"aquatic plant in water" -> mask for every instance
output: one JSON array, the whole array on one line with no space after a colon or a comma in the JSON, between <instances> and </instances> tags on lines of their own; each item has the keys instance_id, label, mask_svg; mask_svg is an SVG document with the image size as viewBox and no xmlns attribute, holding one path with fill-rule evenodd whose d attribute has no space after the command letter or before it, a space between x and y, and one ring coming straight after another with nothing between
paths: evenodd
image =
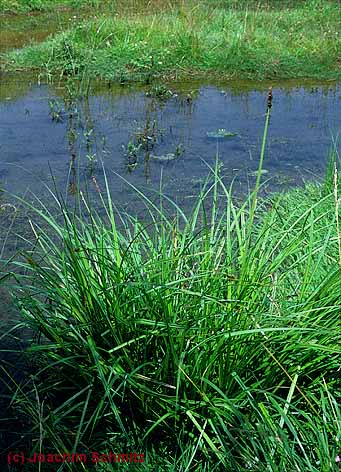
<instances>
[{"instance_id":1,"label":"aquatic plant in water","mask_svg":"<svg viewBox=\"0 0 341 472\"><path fill-rule=\"evenodd\" d=\"M137 144L132 140L130 140L126 146L123 145L122 147L128 160L128 167L130 170L136 167L137 166L138 156L139 153L141 148L142 148L142 144Z\"/></svg>"},{"instance_id":2,"label":"aquatic plant in water","mask_svg":"<svg viewBox=\"0 0 341 472\"><path fill-rule=\"evenodd\" d=\"M51 117L52 121L58 122L59 123L63 121L63 105L58 100L54 99L49 99L48 102L49 110L49 114Z\"/></svg>"},{"instance_id":3,"label":"aquatic plant in water","mask_svg":"<svg viewBox=\"0 0 341 472\"><path fill-rule=\"evenodd\" d=\"M171 90L164 85L162 84L158 84L160 85L154 85L150 90L146 92L146 96L148 97L155 98L161 100L167 100L177 95Z\"/></svg>"},{"instance_id":4,"label":"aquatic plant in water","mask_svg":"<svg viewBox=\"0 0 341 472\"><path fill-rule=\"evenodd\" d=\"M159 155L151 155L152 158L161 161L169 161L177 159L179 156L174 153L165 153L167 154Z\"/></svg>"},{"instance_id":5,"label":"aquatic plant in water","mask_svg":"<svg viewBox=\"0 0 341 472\"><path fill-rule=\"evenodd\" d=\"M225 130L227 129L221 128L215 131L207 132L206 134L209 139L223 139L230 138L238 136L238 134L233 132L232 132Z\"/></svg>"},{"instance_id":6,"label":"aquatic plant in water","mask_svg":"<svg viewBox=\"0 0 341 472\"><path fill-rule=\"evenodd\" d=\"M248 173L249 175L250 176L254 176L255 178L258 174L259 172L257 169L256 171L252 171ZM268 174L269 171L265 169L261 169L260 171L260 175L264 175Z\"/></svg>"},{"instance_id":7,"label":"aquatic plant in water","mask_svg":"<svg viewBox=\"0 0 341 472\"><path fill-rule=\"evenodd\" d=\"M151 154L151 157L156 160L166 162L174 160L178 158L183 154L184 150L182 144L178 144L174 152L175 153L168 153L161 155L157 155Z\"/></svg>"}]
</instances>

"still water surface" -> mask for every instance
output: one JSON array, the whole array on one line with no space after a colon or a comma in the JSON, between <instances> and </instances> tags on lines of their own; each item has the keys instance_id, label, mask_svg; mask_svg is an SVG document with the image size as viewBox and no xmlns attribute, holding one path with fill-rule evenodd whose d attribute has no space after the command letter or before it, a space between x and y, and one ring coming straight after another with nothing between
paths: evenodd
<instances>
[{"instance_id":1,"label":"still water surface","mask_svg":"<svg viewBox=\"0 0 341 472\"><path fill-rule=\"evenodd\" d=\"M253 174L257 167L265 117L266 91L268 84L259 85L250 83L208 84L191 83L172 85L173 95L167 101L146 96L146 89L126 87L97 87L88 100L71 103L66 99L64 88L42 85L21 79L21 83L12 84L15 77L2 78L0 109L0 187L12 193L21 194L31 191L40 196L47 195L45 184L51 187L53 177L59 190L66 194L85 184L94 191L93 175L101 186L103 182L102 162L107 172L115 201L126 209L134 203L133 192L114 172L140 188L159 188L161 173L164 193L184 205L196 196L208 172L207 164L213 165L217 154L222 165L221 171L227 183L235 177L235 190L244 193L255 180ZM266 189L273 191L292 185L301 184L305 179L322 178L329 149L341 126L341 86L336 84L307 84L303 86L280 84L273 89L274 99L264 166L264 178L269 179ZM217 140L211 134L221 129L236 135Z\"/></svg>"}]
</instances>

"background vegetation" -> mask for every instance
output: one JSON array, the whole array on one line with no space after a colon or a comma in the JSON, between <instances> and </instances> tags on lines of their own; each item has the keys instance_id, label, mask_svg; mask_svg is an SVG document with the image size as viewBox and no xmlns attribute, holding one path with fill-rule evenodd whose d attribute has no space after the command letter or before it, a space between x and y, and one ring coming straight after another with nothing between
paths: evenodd
<instances>
[{"instance_id":1,"label":"background vegetation","mask_svg":"<svg viewBox=\"0 0 341 472\"><path fill-rule=\"evenodd\" d=\"M254 2L226 2L220 1L184 2L140 2L138 7L136 2L109 2L91 9L92 19L80 22L70 29L52 36L42 43L9 53L5 59L5 68L36 68L50 72L59 71L65 75L86 69L91 76L96 75L109 79L143 78L148 80L155 76L186 76L216 74L220 76L257 79L276 78L314 77L336 79L341 77L341 49L340 28L341 14L338 2L308 0L294 4L279 2L258 3Z\"/></svg>"}]
</instances>

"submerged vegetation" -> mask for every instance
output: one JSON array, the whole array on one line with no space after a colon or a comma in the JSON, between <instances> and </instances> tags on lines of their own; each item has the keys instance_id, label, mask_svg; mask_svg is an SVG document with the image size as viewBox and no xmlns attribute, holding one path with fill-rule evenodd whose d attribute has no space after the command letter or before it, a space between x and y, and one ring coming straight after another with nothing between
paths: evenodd
<instances>
[{"instance_id":1,"label":"submerged vegetation","mask_svg":"<svg viewBox=\"0 0 341 472\"><path fill-rule=\"evenodd\" d=\"M213 139L221 139L232 138L238 136L237 133L232 132L222 128L215 131L211 131L206 133L208 138Z\"/></svg>"},{"instance_id":2,"label":"submerged vegetation","mask_svg":"<svg viewBox=\"0 0 341 472\"><path fill-rule=\"evenodd\" d=\"M33 68L50 73L58 71L65 75L78 74L85 70L91 76L95 75L110 80L150 80L154 77L204 76L213 74L233 78L251 78L255 79L312 77L335 79L341 78L340 8L335 1L309 0L292 4L288 2L256 2L208 1L198 2L148 2L143 8L134 2L114 2L91 10L93 19L81 21L70 29L56 34L43 42L8 53L5 58L5 68ZM161 6L156 8L155 3Z\"/></svg>"}]
</instances>

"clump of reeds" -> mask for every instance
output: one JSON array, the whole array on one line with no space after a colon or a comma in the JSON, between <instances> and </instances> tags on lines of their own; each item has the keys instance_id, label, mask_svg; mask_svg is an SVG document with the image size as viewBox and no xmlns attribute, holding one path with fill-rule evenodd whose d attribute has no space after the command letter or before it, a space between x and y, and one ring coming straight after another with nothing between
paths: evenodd
<instances>
[{"instance_id":1,"label":"clump of reeds","mask_svg":"<svg viewBox=\"0 0 341 472\"><path fill-rule=\"evenodd\" d=\"M70 212L61 200L57 200L59 209L58 220L42 206L34 209L43 223L31 222L36 241L26 261L16 262L26 273L16 291L19 307L27 323L45 342L32 344L31 352L42 359L42 366L33 383L29 381L18 390L13 400L16 409L31 416L33 434L40 438L40 447L51 447L62 452L99 449L103 452L130 446L147 452L146 471L161 463L164 470L232 470L277 471L290 470L331 471L335 465L339 412L336 404L337 332L341 294L338 262L335 258L335 229L333 199L329 194L312 202L301 197L301 204L288 213L292 201L276 197L270 202L258 202L259 178L254 192L239 206L235 205L231 192L222 181L217 163L189 216L174 204L170 217L162 202L159 208L140 193L149 209L149 225L133 217L119 215L114 208L108 187L100 195L106 215L100 217L81 194L79 215ZM260 171L264 156L270 107L268 108L260 162ZM36 401L43 396L43 404Z\"/></svg>"}]
</instances>

